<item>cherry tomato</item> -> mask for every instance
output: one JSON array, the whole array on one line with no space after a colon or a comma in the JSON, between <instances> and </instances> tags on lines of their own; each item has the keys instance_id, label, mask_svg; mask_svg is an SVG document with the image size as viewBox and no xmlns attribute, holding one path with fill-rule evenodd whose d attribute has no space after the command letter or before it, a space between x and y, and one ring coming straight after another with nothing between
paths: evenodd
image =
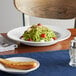
<instances>
[{"instance_id":1,"label":"cherry tomato","mask_svg":"<svg viewBox=\"0 0 76 76\"><path fill-rule=\"evenodd\" d=\"M32 39L30 38L28 39L26 40L28 41L32 41Z\"/></svg>"},{"instance_id":2,"label":"cherry tomato","mask_svg":"<svg viewBox=\"0 0 76 76\"><path fill-rule=\"evenodd\" d=\"M40 37L45 38L46 36L46 34L41 34Z\"/></svg>"},{"instance_id":3,"label":"cherry tomato","mask_svg":"<svg viewBox=\"0 0 76 76\"><path fill-rule=\"evenodd\" d=\"M58 37L53 37L54 40L58 39L56 38Z\"/></svg>"},{"instance_id":4,"label":"cherry tomato","mask_svg":"<svg viewBox=\"0 0 76 76\"><path fill-rule=\"evenodd\" d=\"M24 37L22 36L19 38L22 39Z\"/></svg>"},{"instance_id":5,"label":"cherry tomato","mask_svg":"<svg viewBox=\"0 0 76 76\"><path fill-rule=\"evenodd\" d=\"M43 25L39 23L40 24L36 24L39 26Z\"/></svg>"}]
</instances>

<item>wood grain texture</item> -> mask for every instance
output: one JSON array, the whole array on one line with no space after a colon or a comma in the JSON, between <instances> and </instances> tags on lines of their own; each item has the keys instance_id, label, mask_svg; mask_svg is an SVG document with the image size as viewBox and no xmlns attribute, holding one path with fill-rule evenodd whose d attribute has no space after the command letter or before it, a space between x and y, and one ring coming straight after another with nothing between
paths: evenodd
<instances>
[{"instance_id":1,"label":"wood grain texture","mask_svg":"<svg viewBox=\"0 0 76 76\"><path fill-rule=\"evenodd\" d=\"M31 46L29 46L21 44L19 46L16 50L13 50L5 52L0 52L0 55L5 55L14 54L23 53L34 52L38 52L51 51L64 50L69 49L71 39L72 40L75 36L76 38L76 29L69 29L71 32L71 37L63 41L57 43L53 45L47 46L42 46L38 47L37 45L37 47ZM6 33L2 34L6 36Z\"/></svg>"},{"instance_id":2,"label":"wood grain texture","mask_svg":"<svg viewBox=\"0 0 76 76\"><path fill-rule=\"evenodd\" d=\"M20 11L23 13L25 13L25 14L37 17L45 18L49 18L62 19L67 19L76 17L76 0L14 0L15 7Z\"/></svg>"}]
</instances>

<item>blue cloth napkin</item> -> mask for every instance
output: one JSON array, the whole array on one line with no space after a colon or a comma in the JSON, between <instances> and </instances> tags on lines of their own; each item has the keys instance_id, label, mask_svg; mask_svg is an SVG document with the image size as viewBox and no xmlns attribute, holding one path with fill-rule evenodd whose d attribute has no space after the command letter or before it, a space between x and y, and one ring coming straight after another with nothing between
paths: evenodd
<instances>
[{"instance_id":1,"label":"blue cloth napkin","mask_svg":"<svg viewBox=\"0 0 76 76\"><path fill-rule=\"evenodd\" d=\"M74 67L69 66L69 60L70 62L68 50L60 50L60 51L46 52L41 52L27 53L20 54L8 55L4 55L0 56L1 58L16 57L30 57L35 59L39 61L40 63L40 67L36 70L26 74L11 74L4 72L0 71L0 76L76 76L76 68Z\"/></svg>"}]
</instances>

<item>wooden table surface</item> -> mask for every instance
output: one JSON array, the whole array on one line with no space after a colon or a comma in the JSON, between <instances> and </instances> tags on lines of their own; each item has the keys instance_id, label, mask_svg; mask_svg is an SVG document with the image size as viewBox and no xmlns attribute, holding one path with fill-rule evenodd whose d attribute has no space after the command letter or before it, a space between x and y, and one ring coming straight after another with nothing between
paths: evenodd
<instances>
[{"instance_id":1,"label":"wooden table surface","mask_svg":"<svg viewBox=\"0 0 76 76\"><path fill-rule=\"evenodd\" d=\"M69 49L70 42L75 36L76 38L76 29L67 29L71 31L71 37L65 40L59 42L53 45L47 46L41 46L37 47L39 46L33 47L35 46L29 46L21 44L20 43L19 47L14 50L12 50L5 52L0 52L0 55L7 55L12 54L23 53L34 52L47 51L51 51L64 50ZM6 35L6 34L5 33L5 35Z\"/></svg>"}]
</instances>

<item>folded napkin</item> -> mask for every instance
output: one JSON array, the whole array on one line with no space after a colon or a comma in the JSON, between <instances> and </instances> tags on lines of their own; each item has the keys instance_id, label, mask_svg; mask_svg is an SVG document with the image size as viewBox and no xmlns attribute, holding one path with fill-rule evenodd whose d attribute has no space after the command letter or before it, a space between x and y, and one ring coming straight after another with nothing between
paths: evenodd
<instances>
[{"instance_id":1,"label":"folded napkin","mask_svg":"<svg viewBox=\"0 0 76 76\"><path fill-rule=\"evenodd\" d=\"M0 56L1 58L16 57L30 57L35 59L39 61L40 63L40 67L36 70L26 74L13 74L5 73L1 71L0 72L0 76L76 76L76 68L74 67L69 66L69 60L70 62L69 54L68 50L59 50L61 51L57 51L49 52L51 51L47 52L40 52L28 53L18 54L8 55L4 55Z\"/></svg>"},{"instance_id":2,"label":"folded napkin","mask_svg":"<svg viewBox=\"0 0 76 76\"><path fill-rule=\"evenodd\" d=\"M8 51L12 50L16 50L14 49L18 47L18 45L16 43L9 39L7 39L0 35L0 52Z\"/></svg>"}]
</instances>

